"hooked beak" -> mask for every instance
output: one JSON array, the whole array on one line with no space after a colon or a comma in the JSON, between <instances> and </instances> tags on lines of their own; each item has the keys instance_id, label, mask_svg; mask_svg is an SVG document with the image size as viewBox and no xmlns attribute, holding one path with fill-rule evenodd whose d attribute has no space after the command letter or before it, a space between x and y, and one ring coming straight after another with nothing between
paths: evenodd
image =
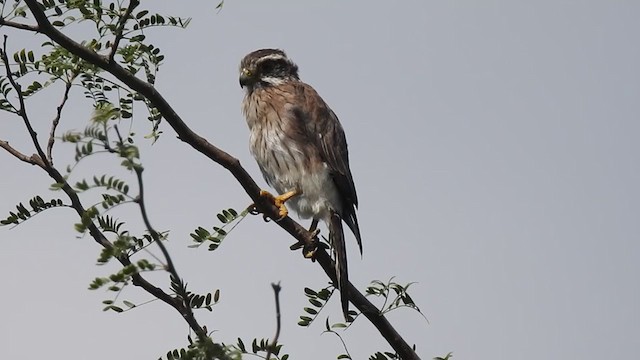
<instances>
[{"instance_id":1,"label":"hooked beak","mask_svg":"<svg viewBox=\"0 0 640 360\"><path fill-rule=\"evenodd\" d=\"M244 88L244 86L249 85L252 81L251 72L245 68L244 67L241 71L239 79L240 86Z\"/></svg>"}]
</instances>

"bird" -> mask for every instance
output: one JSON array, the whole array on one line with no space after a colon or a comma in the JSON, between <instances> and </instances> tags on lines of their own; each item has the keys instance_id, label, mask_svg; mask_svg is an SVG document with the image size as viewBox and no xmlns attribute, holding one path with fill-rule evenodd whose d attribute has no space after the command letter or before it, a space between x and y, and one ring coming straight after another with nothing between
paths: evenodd
<instances>
[{"instance_id":1,"label":"bird","mask_svg":"<svg viewBox=\"0 0 640 360\"><path fill-rule=\"evenodd\" d=\"M329 231L329 241L333 250L337 288L340 294L342 312L349 321L348 278L347 258L343 222L348 226L354 235L362 257L362 241L356 213L358 201L355 185L349 164L348 148L345 134L339 119L314 88L300 80L298 67L281 49L260 49L247 54L241 61L239 71L240 86L245 90L242 105L242 110L249 128L250 136L250 151L255 159L266 182L280 194L275 196L264 190L260 192L278 207L281 218L287 217L288 211L285 202L303 219L313 219L309 230L316 236L318 222L323 220Z\"/></svg>"}]
</instances>

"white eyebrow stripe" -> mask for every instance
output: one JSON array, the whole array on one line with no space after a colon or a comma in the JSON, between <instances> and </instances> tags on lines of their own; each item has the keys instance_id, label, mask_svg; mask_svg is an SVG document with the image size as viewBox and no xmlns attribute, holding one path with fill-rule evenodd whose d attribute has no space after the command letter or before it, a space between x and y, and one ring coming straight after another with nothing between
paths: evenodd
<instances>
[{"instance_id":1,"label":"white eyebrow stripe","mask_svg":"<svg viewBox=\"0 0 640 360\"><path fill-rule=\"evenodd\" d=\"M284 60L289 61L287 57L285 55L275 53L277 54L272 54L264 56L258 59L258 62L261 62L267 60Z\"/></svg>"}]
</instances>

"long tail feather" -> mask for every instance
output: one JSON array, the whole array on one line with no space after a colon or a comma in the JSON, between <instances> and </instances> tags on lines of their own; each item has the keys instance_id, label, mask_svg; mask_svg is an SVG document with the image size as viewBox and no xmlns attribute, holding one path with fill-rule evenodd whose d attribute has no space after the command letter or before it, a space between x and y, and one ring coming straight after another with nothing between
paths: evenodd
<instances>
[{"instance_id":1,"label":"long tail feather","mask_svg":"<svg viewBox=\"0 0 640 360\"><path fill-rule=\"evenodd\" d=\"M356 239L359 249L361 257L363 253L362 242L358 222L357 217L353 208L352 207L349 211L348 207L343 219L349 227L353 233Z\"/></svg>"},{"instance_id":2,"label":"long tail feather","mask_svg":"<svg viewBox=\"0 0 640 360\"><path fill-rule=\"evenodd\" d=\"M342 309L345 319L349 319L348 312L349 308L348 287L348 272L346 248L341 217L336 213L332 211L329 226L329 237L334 251L337 283L337 286L340 292L340 296Z\"/></svg>"}]
</instances>

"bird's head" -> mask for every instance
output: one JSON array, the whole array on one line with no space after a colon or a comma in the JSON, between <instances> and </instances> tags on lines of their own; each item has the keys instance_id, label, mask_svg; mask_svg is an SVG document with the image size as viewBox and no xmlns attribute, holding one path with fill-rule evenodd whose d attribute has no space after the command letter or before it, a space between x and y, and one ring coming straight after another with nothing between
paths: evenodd
<instances>
[{"instance_id":1,"label":"bird's head","mask_svg":"<svg viewBox=\"0 0 640 360\"><path fill-rule=\"evenodd\" d=\"M298 80L298 67L286 55L284 51L277 49L260 49L247 54L242 60L240 64L240 74L239 79L241 87L247 87L247 89L252 89L256 86L263 86L278 85L291 80Z\"/></svg>"}]
</instances>

